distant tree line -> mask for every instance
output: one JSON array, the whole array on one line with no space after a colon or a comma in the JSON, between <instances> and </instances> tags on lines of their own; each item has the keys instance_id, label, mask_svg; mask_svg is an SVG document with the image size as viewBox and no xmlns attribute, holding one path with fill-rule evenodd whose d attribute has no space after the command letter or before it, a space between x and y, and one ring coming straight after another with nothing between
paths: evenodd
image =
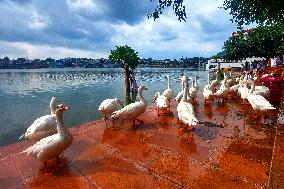
<instances>
[{"instance_id":1,"label":"distant tree line","mask_svg":"<svg viewBox=\"0 0 284 189\"><path fill-rule=\"evenodd\" d=\"M43 60L39 59L35 59L31 60L27 58L23 58L11 59L7 57L0 58L0 69L26 69L49 68L56 68L73 67L96 68L112 67L115 68L123 68L124 66L122 62L118 61L112 62L111 60L102 58L101 59L81 58L70 58L58 59L48 58ZM176 59L173 60L169 59L159 60L150 58L144 59L140 59L136 62L138 67L173 67L171 68L177 67L188 68L186 67L193 68L204 67L207 62L208 58L198 57L191 58L182 58L178 60Z\"/></svg>"}]
</instances>

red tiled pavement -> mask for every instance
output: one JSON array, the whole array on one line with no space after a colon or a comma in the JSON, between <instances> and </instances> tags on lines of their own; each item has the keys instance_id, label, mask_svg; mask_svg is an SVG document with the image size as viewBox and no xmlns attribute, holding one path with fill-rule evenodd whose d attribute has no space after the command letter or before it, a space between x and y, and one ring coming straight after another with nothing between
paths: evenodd
<instances>
[{"instance_id":1,"label":"red tiled pavement","mask_svg":"<svg viewBox=\"0 0 284 189\"><path fill-rule=\"evenodd\" d=\"M269 115L270 125L265 125L252 118L252 111L249 106L245 107L237 100L232 100L224 106L217 106L215 102L210 105L204 106L202 99L198 99L200 103L195 105L197 115L202 123L192 132L186 131L181 131L180 127L186 127L177 119L176 102L171 103L171 112L157 117L155 106L149 105L146 111L141 117L145 123L136 128L132 128L130 124L120 125L119 121L114 128L109 120L107 124L101 119L70 130L74 138L73 144L62 154L59 168L54 168L52 160L49 164L53 175L44 175L42 171L43 165L37 160L19 153L33 143L25 141L0 148L0 188L83 188L264 188L268 187L275 188L284 188L284 158L283 154L284 148L284 134L276 131L276 112Z\"/></svg>"}]
</instances>

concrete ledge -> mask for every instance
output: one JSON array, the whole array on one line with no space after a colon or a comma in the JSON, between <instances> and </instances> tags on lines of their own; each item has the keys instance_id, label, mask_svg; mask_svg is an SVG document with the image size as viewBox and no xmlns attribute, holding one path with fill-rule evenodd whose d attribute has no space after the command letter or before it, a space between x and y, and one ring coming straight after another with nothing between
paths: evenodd
<instances>
[{"instance_id":1,"label":"concrete ledge","mask_svg":"<svg viewBox=\"0 0 284 189\"><path fill-rule=\"evenodd\" d=\"M21 142L0 148L0 184L1 188L98 188L258 188L267 187L271 162L273 155L270 183L270 188L284 188L283 178L284 162L283 158L284 140L284 134L276 134L275 120L277 113L269 115L270 126L266 126L253 118L253 111L248 107L243 106L239 100L232 100L224 106L217 106L215 102L205 107L202 98L195 107L197 115L202 122L194 131L184 131L180 128L187 128L177 118L176 108L177 103L171 102L171 111L159 117L154 105L149 105L146 111L140 118L145 122L137 128L132 128L130 124L126 123L122 125L118 122L113 127L111 121L106 122L99 120L69 129L74 137L74 143L61 155L61 167L54 167L54 162L48 162L53 174L48 176L42 173L43 165L37 160L18 153L34 143L27 141ZM276 135L276 146L273 152L275 136Z\"/></svg>"}]
</instances>

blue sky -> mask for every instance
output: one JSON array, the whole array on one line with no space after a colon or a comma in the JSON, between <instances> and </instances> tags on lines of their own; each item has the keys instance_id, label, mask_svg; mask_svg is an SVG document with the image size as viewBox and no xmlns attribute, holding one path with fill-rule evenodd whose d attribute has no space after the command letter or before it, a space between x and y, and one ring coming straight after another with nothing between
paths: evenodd
<instances>
[{"instance_id":1,"label":"blue sky","mask_svg":"<svg viewBox=\"0 0 284 189\"><path fill-rule=\"evenodd\" d=\"M172 12L172 8L167 9L161 17L155 21L147 18L147 14L151 12L155 7L157 0L153 2L149 0L0 0L0 57L7 56L11 58L26 57L31 59L38 58L44 59L48 57L59 58L70 57L107 58L110 50L119 45L129 45L138 52L141 58L146 58L151 57L156 59L189 57L198 56L209 57L222 50L223 43L230 35L232 31L236 31L236 24L230 22L231 16L224 10L217 8L223 4L223 0L185 0L186 10L188 18L186 22L179 22Z\"/></svg>"}]
</instances>

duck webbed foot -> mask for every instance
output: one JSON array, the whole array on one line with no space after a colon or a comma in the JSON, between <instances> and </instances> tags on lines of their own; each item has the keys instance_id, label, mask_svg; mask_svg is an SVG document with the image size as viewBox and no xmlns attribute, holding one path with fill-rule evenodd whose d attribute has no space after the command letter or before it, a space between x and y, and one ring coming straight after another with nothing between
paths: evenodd
<instances>
[{"instance_id":1,"label":"duck webbed foot","mask_svg":"<svg viewBox=\"0 0 284 189\"><path fill-rule=\"evenodd\" d=\"M139 127L140 125L144 123L144 121L142 120L137 119L133 120L133 122L132 126L135 128ZM136 121L140 122L137 124L134 122Z\"/></svg>"},{"instance_id":2,"label":"duck webbed foot","mask_svg":"<svg viewBox=\"0 0 284 189\"><path fill-rule=\"evenodd\" d=\"M108 119L106 113L104 116L104 120L107 121Z\"/></svg>"},{"instance_id":3,"label":"duck webbed foot","mask_svg":"<svg viewBox=\"0 0 284 189\"><path fill-rule=\"evenodd\" d=\"M48 176L52 175L53 174L51 170L49 168L47 164L47 161L45 161L44 164L44 166L42 170L41 170L43 175Z\"/></svg>"},{"instance_id":4,"label":"duck webbed foot","mask_svg":"<svg viewBox=\"0 0 284 189\"><path fill-rule=\"evenodd\" d=\"M243 105L249 105L249 103L247 99L243 99Z\"/></svg>"},{"instance_id":5,"label":"duck webbed foot","mask_svg":"<svg viewBox=\"0 0 284 189\"><path fill-rule=\"evenodd\" d=\"M59 156L60 155L56 156L56 165L55 163L56 169L58 169L64 167L64 163L65 165L64 161L61 161Z\"/></svg>"},{"instance_id":6,"label":"duck webbed foot","mask_svg":"<svg viewBox=\"0 0 284 189\"><path fill-rule=\"evenodd\" d=\"M191 126L188 126L187 130L190 131L194 131L195 127L193 125L189 125Z\"/></svg>"}]
</instances>

